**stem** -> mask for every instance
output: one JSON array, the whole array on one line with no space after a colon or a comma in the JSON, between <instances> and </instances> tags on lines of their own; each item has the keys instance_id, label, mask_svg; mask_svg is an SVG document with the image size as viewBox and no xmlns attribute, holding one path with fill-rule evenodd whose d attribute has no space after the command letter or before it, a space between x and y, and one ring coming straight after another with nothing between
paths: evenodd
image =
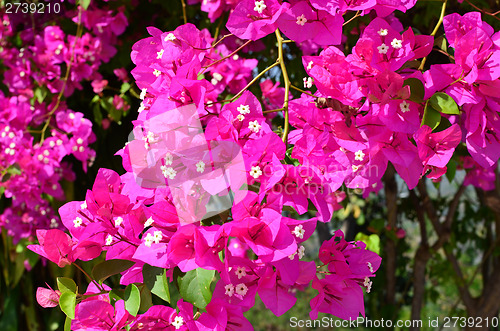
<instances>
[{"instance_id":1,"label":"stem","mask_svg":"<svg viewBox=\"0 0 500 331\"><path fill-rule=\"evenodd\" d=\"M285 109L283 108L280 108L276 109L263 111L263 114L277 112L283 111Z\"/></svg>"},{"instance_id":2,"label":"stem","mask_svg":"<svg viewBox=\"0 0 500 331\"><path fill-rule=\"evenodd\" d=\"M278 46L278 59L277 61L280 65L284 80L285 90L285 94L283 106L284 112L284 129L282 139L285 144L287 144L287 140L289 131L290 130L289 125L289 114L288 110L289 96L290 85L291 85L287 72L286 67L284 62L283 51L283 39L280 33L279 28L275 32L277 38Z\"/></svg>"},{"instance_id":3,"label":"stem","mask_svg":"<svg viewBox=\"0 0 500 331\"><path fill-rule=\"evenodd\" d=\"M80 6L79 8L78 23L76 37L72 47L70 61L67 67L66 72L64 78L64 82L62 87L58 95L56 103L52 110L47 114L48 117L41 131L41 139L40 143L42 143L44 140L45 133L50 123L51 118L60 105L62 97L64 93L67 83L75 55L74 52L76 44L81 37L83 30L81 22L82 20L82 10Z\"/></svg>"},{"instance_id":4,"label":"stem","mask_svg":"<svg viewBox=\"0 0 500 331\"><path fill-rule=\"evenodd\" d=\"M297 87L293 85L290 85L290 88L294 89L304 94L307 94L308 95L316 98L316 96L312 94Z\"/></svg>"},{"instance_id":5,"label":"stem","mask_svg":"<svg viewBox=\"0 0 500 331\"><path fill-rule=\"evenodd\" d=\"M351 18L347 21L343 23L343 26L347 25L349 23L355 19L356 18L360 16L360 11L358 10L352 18Z\"/></svg>"},{"instance_id":6,"label":"stem","mask_svg":"<svg viewBox=\"0 0 500 331\"><path fill-rule=\"evenodd\" d=\"M187 24L187 20L186 5L185 0L181 0L182 6L183 16L184 24Z\"/></svg>"},{"instance_id":7,"label":"stem","mask_svg":"<svg viewBox=\"0 0 500 331\"><path fill-rule=\"evenodd\" d=\"M75 267L81 271L89 280L95 284L100 291L105 292L105 291L104 287L97 282L84 270L78 264L74 263L72 263Z\"/></svg>"},{"instance_id":8,"label":"stem","mask_svg":"<svg viewBox=\"0 0 500 331\"><path fill-rule=\"evenodd\" d=\"M500 18L496 17L496 15L500 14L500 11L494 12L496 13L492 13L485 11L485 10L478 7L472 3L468 0L466 0L467 3L474 8L487 15L491 16L496 19L499 20L500 20Z\"/></svg>"},{"instance_id":9,"label":"stem","mask_svg":"<svg viewBox=\"0 0 500 331\"><path fill-rule=\"evenodd\" d=\"M279 62L275 62L275 63L265 69L260 73L251 81L239 92L233 97L230 99L213 102L208 103L205 105L209 106L216 103L222 103L231 102L235 100L246 90L254 83L259 79L268 71L279 64Z\"/></svg>"},{"instance_id":10,"label":"stem","mask_svg":"<svg viewBox=\"0 0 500 331\"><path fill-rule=\"evenodd\" d=\"M253 41L251 40L249 40L246 42L237 49L228 55L216 61L209 64L204 67L202 67L206 69L228 58L233 56L239 51ZM202 75L204 73L203 71Z\"/></svg>"},{"instance_id":11,"label":"stem","mask_svg":"<svg viewBox=\"0 0 500 331\"><path fill-rule=\"evenodd\" d=\"M448 0L444 0L443 3L439 19L434 29L431 34L431 36L435 36L443 21L446 9L447 3ZM420 71L422 71L424 67L427 57L424 57L418 69Z\"/></svg>"}]
</instances>

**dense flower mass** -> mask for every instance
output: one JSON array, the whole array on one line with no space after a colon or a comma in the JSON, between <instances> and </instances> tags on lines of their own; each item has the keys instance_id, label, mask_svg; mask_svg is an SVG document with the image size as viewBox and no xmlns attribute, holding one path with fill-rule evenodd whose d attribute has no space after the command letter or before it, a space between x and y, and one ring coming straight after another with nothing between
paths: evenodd
<instances>
[{"instance_id":1,"label":"dense flower mass","mask_svg":"<svg viewBox=\"0 0 500 331\"><path fill-rule=\"evenodd\" d=\"M102 77L98 70L102 63L110 60L116 53L117 36L123 33L128 21L122 12L107 11L96 8L86 10L80 9L67 13L67 18L80 28L86 27L87 32L74 35L65 33L58 25L49 25L42 29L27 29L20 33L23 43L31 46L19 48L15 44L14 16L4 15L0 33L2 51L0 57L5 68L3 84L8 88L9 94L0 93L0 142L3 152L0 162L2 180L1 187L5 197L11 198L12 203L0 216L0 224L16 242L22 238L33 238L37 229L64 228L46 196L65 201L65 195L61 185L63 181L74 181L74 174L67 157L71 155L81 162L84 170L93 163L96 152L89 147L96 139L92 129L92 122L81 113L69 109L62 97L70 97L76 89L81 89L84 81L102 82Z\"/></svg>"},{"instance_id":2,"label":"dense flower mass","mask_svg":"<svg viewBox=\"0 0 500 331\"><path fill-rule=\"evenodd\" d=\"M358 189L366 196L383 188L382 178L390 165L412 190L423 176L439 181L452 161L468 171L465 182L489 191L500 155L499 122L500 33L481 20L481 13L451 14L443 19L446 38L454 51L454 63L434 64L424 71L425 59L433 49L434 37L416 33L411 27L405 29L392 12L410 10L417 2L373 0L345 1L203 0L200 5L211 21L227 19L226 29L232 34L221 36L186 22L171 32L149 27L149 36L133 44L131 58L135 66L131 73L140 92L140 105L130 141L119 151L125 174L101 168L84 200L68 202L59 209L61 225L46 196L64 199L61 181L75 176L64 158L72 154L86 168L96 155L88 146L96 140L90 120L67 107L62 97L68 98L88 80L99 99L109 82L98 72L99 66L114 57L116 40L128 24L123 11L110 12L94 7L71 14L79 32L70 36L57 26L48 26L40 33L32 31L22 36L34 45L21 50L3 41L2 59L10 95L0 95L0 141L4 195L13 200L0 219L0 225L17 239L37 235L38 243L28 248L61 267L105 255L106 275L99 274L99 267L84 294L72 289L38 289L37 300L44 307L54 307L59 301L74 330L253 330L243 313L255 306L256 294L277 317L292 309L297 300L295 292L310 285L317 293L310 302L310 318L326 313L348 320L364 315L364 292L369 293L382 259L361 241L348 242L340 229L319 247L318 262L309 259L304 242L313 235L318 222L328 223L346 195L340 188ZM286 69L286 44L295 41L303 51L304 89L293 85ZM368 15L374 18L363 29L353 48L346 52L343 27L348 19ZM262 38L276 38L278 50L272 53L278 59L258 73ZM146 289L166 301L164 305L135 306L135 298ZM107 100L115 109L127 111L130 107L122 93ZM120 274L119 283L127 289L115 292L103 282L112 274ZM169 283L176 282L181 298L167 307ZM113 73L127 86L127 71L118 67ZM279 68L284 86L266 76ZM186 290L195 277L200 296ZM7 38L14 33L4 25L0 33ZM253 93L249 88L259 83L262 94ZM459 147L470 155L457 158Z\"/></svg>"}]
</instances>

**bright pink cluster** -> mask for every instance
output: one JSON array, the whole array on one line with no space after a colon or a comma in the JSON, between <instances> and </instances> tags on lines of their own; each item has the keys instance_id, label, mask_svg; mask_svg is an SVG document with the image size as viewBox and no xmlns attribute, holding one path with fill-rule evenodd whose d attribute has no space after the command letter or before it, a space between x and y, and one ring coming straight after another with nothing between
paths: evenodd
<instances>
[{"instance_id":1,"label":"bright pink cluster","mask_svg":"<svg viewBox=\"0 0 500 331\"><path fill-rule=\"evenodd\" d=\"M467 158L463 168L472 168L467 181L485 188L479 177L491 175L490 171L473 173L478 165L490 169L500 157L496 132L500 102L494 92L499 76L498 35L474 13L461 17L452 15L445 17L445 31L455 52L455 64L435 65L425 72L409 67L408 63L426 57L433 48L433 36L416 35L411 28L404 31L397 19L389 15L395 10L406 11L417 1L313 1L243 0L237 3L205 0L202 4L213 20L229 7L235 6L228 19L227 28L240 40L216 44L208 31L187 23L168 33L152 27L148 29L150 36L133 45L131 57L136 66L132 73L141 92L139 114L134 124L134 138L120 152L126 173L121 176L112 170L101 169L85 200L69 202L58 210L70 236L59 230L37 232L40 244L29 247L62 267L79 259L89 261L105 250L107 259L122 259L134 262L133 266L121 274L120 284L142 283L145 264L166 269L169 281L174 279L174 267L185 273L199 268L216 271L217 281L211 300L202 313L194 316L192 304L179 300L176 309L155 305L143 314L132 317L120 300L113 306L107 292L78 302L73 329L118 330L128 324L132 330L174 329L179 330L252 330L252 325L242 314L254 306L256 293L274 314L282 315L297 302L293 292L311 285L318 293L311 301L311 319L321 312L347 319L364 315L363 290L369 292L381 259L361 242L347 242L340 230L319 251L320 266L305 260L304 242L312 235L318 222L329 222L345 195L338 188L363 189L365 194L382 189L382 178L390 162L411 190L424 175L437 180L445 173L458 145L464 141L474 161ZM325 48L319 56L303 56L306 88L317 87L314 97L306 93L288 103L289 121L293 129L286 140L275 132L257 97L245 87L251 79L257 61L236 54L234 44L244 45L242 40L258 40L277 30L300 43L310 41ZM364 29L351 54L346 55L335 46L342 41L342 13L359 10L363 15L373 10L379 15ZM460 113L441 114L444 127L438 131L425 124L424 107L435 93L445 91L462 109ZM265 108L282 107L286 91L266 79L261 84ZM239 155L243 156L243 171L227 172L227 182L216 175L201 176L208 170L215 171L224 157ZM228 210L211 215L208 193L213 195L234 191L234 202ZM419 100L407 81L419 82L424 90ZM43 291L43 305L51 305L58 293ZM210 153L197 154L199 149L183 151L186 146L206 146ZM237 94L238 98L217 100L222 93ZM292 219L286 210L291 207L300 216ZM91 285L86 293L102 293ZM192 134L200 124L203 134ZM317 211L313 218L306 213L312 209ZM250 189L239 190L244 181Z\"/></svg>"},{"instance_id":2,"label":"bright pink cluster","mask_svg":"<svg viewBox=\"0 0 500 331\"><path fill-rule=\"evenodd\" d=\"M80 37L66 33L57 25L48 26L38 31L31 29L21 31L18 35L26 46L22 48L15 47L11 42L16 34L11 29L8 15L3 15L3 23L0 27L0 37L2 41L2 51L0 57L5 68L3 83L9 88L9 95L0 94L0 144L1 148L0 165L2 180L1 187L6 197L12 199L12 203L0 217L0 227L7 229L9 235L17 241L21 238L34 238L36 229L61 228L61 223L51 207L47 195L62 201L66 198L61 185L62 180L74 181L74 175L70 165L64 158L71 155L81 162L85 171L92 163L96 153L88 146L96 140L92 130L92 122L81 113L68 109L63 97L70 97L75 89L82 89L82 82L90 80L103 80L98 70L101 64L110 60L116 53L117 36L123 32L127 24L126 17L120 12L107 11L96 9L81 10L81 24L89 30ZM78 11L66 15L77 24L80 16ZM65 81L66 70L69 70L68 80Z\"/></svg>"}]
</instances>

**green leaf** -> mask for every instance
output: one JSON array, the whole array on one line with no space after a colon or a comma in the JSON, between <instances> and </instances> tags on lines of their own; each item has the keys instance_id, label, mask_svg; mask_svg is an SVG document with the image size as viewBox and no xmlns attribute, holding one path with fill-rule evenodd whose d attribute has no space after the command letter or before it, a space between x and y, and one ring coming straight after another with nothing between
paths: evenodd
<instances>
[{"instance_id":1,"label":"green leaf","mask_svg":"<svg viewBox=\"0 0 500 331\"><path fill-rule=\"evenodd\" d=\"M43 103L43 102L46 97L48 93L46 89L44 88L36 88L34 91L34 95L38 103Z\"/></svg>"},{"instance_id":2,"label":"green leaf","mask_svg":"<svg viewBox=\"0 0 500 331\"><path fill-rule=\"evenodd\" d=\"M139 312L141 313L145 313L149 308L153 306L151 291L149 289L145 284L137 284L137 286L140 292L140 303Z\"/></svg>"},{"instance_id":3,"label":"green leaf","mask_svg":"<svg viewBox=\"0 0 500 331\"><path fill-rule=\"evenodd\" d=\"M80 3L83 8L83 9L87 10L91 2L91 0L81 0Z\"/></svg>"},{"instance_id":4,"label":"green leaf","mask_svg":"<svg viewBox=\"0 0 500 331\"><path fill-rule=\"evenodd\" d=\"M362 241L367 245L367 249L376 253L376 254L380 254L380 237L376 234L367 235L361 232L356 235L355 240L356 241Z\"/></svg>"},{"instance_id":5,"label":"green leaf","mask_svg":"<svg viewBox=\"0 0 500 331\"><path fill-rule=\"evenodd\" d=\"M122 84L120 89L120 93L124 94L125 93L129 90L131 86L130 83L126 83L126 82Z\"/></svg>"},{"instance_id":6,"label":"green leaf","mask_svg":"<svg viewBox=\"0 0 500 331\"><path fill-rule=\"evenodd\" d=\"M59 305L61 309L66 315L68 318L73 319L75 318L76 296L76 294L68 291L69 292L66 292L62 293L59 299Z\"/></svg>"},{"instance_id":7,"label":"green leaf","mask_svg":"<svg viewBox=\"0 0 500 331\"><path fill-rule=\"evenodd\" d=\"M64 324L64 331L71 331L71 322L72 320L68 317L67 316Z\"/></svg>"},{"instance_id":8,"label":"green leaf","mask_svg":"<svg viewBox=\"0 0 500 331\"><path fill-rule=\"evenodd\" d=\"M113 275L118 274L131 268L135 263L135 262L127 260L119 259L115 259L113 260L107 260L102 262L95 265L92 271L92 277L96 280L101 282Z\"/></svg>"},{"instance_id":9,"label":"green leaf","mask_svg":"<svg viewBox=\"0 0 500 331\"><path fill-rule=\"evenodd\" d=\"M207 270L200 268L187 272L184 276L178 278L179 291L182 298L187 301L191 303L195 306L202 309L210 302L212 295L210 285L213 279L215 272L214 270Z\"/></svg>"},{"instance_id":10,"label":"green leaf","mask_svg":"<svg viewBox=\"0 0 500 331\"><path fill-rule=\"evenodd\" d=\"M151 292L167 302L170 302L170 295L167 278L166 277L166 269L156 267L145 264L143 267L142 275L143 273L144 284L149 288Z\"/></svg>"},{"instance_id":11,"label":"green leaf","mask_svg":"<svg viewBox=\"0 0 500 331\"><path fill-rule=\"evenodd\" d=\"M451 96L450 96L445 93L441 92L436 92L430 99L430 104L431 104L433 108L442 113L447 114L460 114L460 110L459 110L458 106Z\"/></svg>"},{"instance_id":12,"label":"green leaf","mask_svg":"<svg viewBox=\"0 0 500 331\"><path fill-rule=\"evenodd\" d=\"M448 47L446 38L443 36L439 36L441 37L436 38L434 42L434 45L438 47L442 50L446 52L447 52Z\"/></svg>"},{"instance_id":13,"label":"green leaf","mask_svg":"<svg viewBox=\"0 0 500 331\"><path fill-rule=\"evenodd\" d=\"M58 288L61 293L68 292L76 293L77 291L77 286L75 282L71 279L66 277L57 277L57 284Z\"/></svg>"},{"instance_id":14,"label":"green leaf","mask_svg":"<svg viewBox=\"0 0 500 331\"><path fill-rule=\"evenodd\" d=\"M141 299L140 300L141 297L140 292L138 288L135 284L130 284L126 287L125 292L124 299L125 303L125 307L126 309L131 315L136 316L139 310Z\"/></svg>"},{"instance_id":15,"label":"green leaf","mask_svg":"<svg viewBox=\"0 0 500 331\"><path fill-rule=\"evenodd\" d=\"M94 119L95 123L97 123L100 127L102 124L102 122L103 118L101 110L100 105L99 103L95 103L93 106L93 111Z\"/></svg>"},{"instance_id":16,"label":"green leaf","mask_svg":"<svg viewBox=\"0 0 500 331\"><path fill-rule=\"evenodd\" d=\"M424 113L422 120L421 126L426 125L432 128L433 131L437 126L438 126L441 121L441 114L436 110L432 107L429 101L427 101L425 106Z\"/></svg>"},{"instance_id":17,"label":"green leaf","mask_svg":"<svg viewBox=\"0 0 500 331\"><path fill-rule=\"evenodd\" d=\"M404 81L404 86L409 86L410 88L411 94L409 100L410 100L417 103L422 103L425 93L425 89L423 84L421 80L416 78L409 78Z\"/></svg>"},{"instance_id":18,"label":"green leaf","mask_svg":"<svg viewBox=\"0 0 500 331\"><path fill-rule=\"evenodd\" d=\"M451 183L455 177L457 167L457 163L455 160L451 159L447 165L447 169L446 176L449 182Z\"/></svg>"}]
</instances>

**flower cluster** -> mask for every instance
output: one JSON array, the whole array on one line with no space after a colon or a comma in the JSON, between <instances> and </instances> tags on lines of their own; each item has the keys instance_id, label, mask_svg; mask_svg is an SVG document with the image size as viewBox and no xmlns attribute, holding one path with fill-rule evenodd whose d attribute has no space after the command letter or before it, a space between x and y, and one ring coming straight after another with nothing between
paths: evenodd
<instances>
[{"instance_id":1,"label":"flower cluster","mask_svg":"<svg viewBox=\"0 0 500 331\"><path fill-rule=\"evenodd\" d=\"M87 27L86 33L67 34L57 25L49 25L39 30L29 29L19 32L13 31L9 15L3 15L3 24L0 28L1 49L0 58L5 69L3 83L8 88L9 94L0 93L0 144L1 148L0 165L2 179L1 188L5 197L12 199L12 203L0 217L0 224L16 242L21 238L33 238L37 229L63 228L58 217L54 212L48 197L65 201L65 195L61 186L63 180L74 181L74 174L66 157L71 155L81 162L85 171L94 160L95 152L89 147L95 140L91 121L81 113L68 108L63 97L70 97L76 89L82 89L82 81L102 80L99 68L103 62L109 61L116 51L117 36L124 32L127 20L123 13L90 8L86 10L80 7L75 11L64 14L77 25L80 32ZM24 47L17 47L15 37L21 38Z\"/></svg>"},{"instance_id":2,"label":"flower cluster","mask_svg":"<svg viewBox=\"0 0 500 331\"><path fill-rule=\"evenodd\" d=\"M310 285L319 293L311 300L311 319L321 312L347 319L364 315L363 290L368 293L381 259L361 242L347 242L340 230L319 251L320 266L307 260L304 243L313 233L318 222L329 222L345 195L337 190L343 186L368 192L379 191L389 162L412 190L423 176L440 179L463 139L471 155L463 168L492 167L500 157L496 132L500 103L494 92L499 76L498 35L476 13L445 16L445 33L455 51L454 64L434 65L424 72L408 64L426 57L433 49L433 36L416 35L411 28L405 30L391 12L409 10L417 1L313 1L243 0L239 2L203 1L202 6L213 20L232 7L226 27L237 39L215 40L208 31L187 23L167 33L150 26L149 37L135 43L130 57L136 66L132 71L142 99L132 138L120 152L126 174L120 175L111 170L101 168L84 201L69 202L58 210L70 236L60 230L38 231L39 244L29 248L61 266L80 260L91 260L104 251L108 260L130 261L130 267L119 270L121 283L130 291L147 282L145 275L152 266L162 271L165 278L179 285L182 299L177 302L177 310L155 305L139 314L125 298L111 297L109 288L95 281L77 301L71 328L151 330L245 330L253 328L243 313L254 306L256 293L276 316L286 313L296 303L294 292ZM281 32L298 43L310 42L324 49L317 56L303 55L306 88L317 88L313 94L304 91L299 98L293 99L290 80L287 74ZM252 79L258 61L236 54L252 41L257 41L275 31L278 44L278 60ZM377 15L361 34L350 54L346 55L336 46L342 42L343 15L350 11ZM260 81L265 108L283 111L284 128L275 131L258 98L247 88L266 72L280 65L285 87L280 88L268 80ZM194 273L203 284L203 297L195 299L182 290L183 283ZM40 303L51 306L59 294L48 289L40 291ZM469 183L484 186L479 177L492 175L469 171ZM221 94L235 95L229 99L219 100ZM213 278L216 283L213 293L209 290ZM193 315L193 306L203 310Z\"/></svg>"}]
</instances>

